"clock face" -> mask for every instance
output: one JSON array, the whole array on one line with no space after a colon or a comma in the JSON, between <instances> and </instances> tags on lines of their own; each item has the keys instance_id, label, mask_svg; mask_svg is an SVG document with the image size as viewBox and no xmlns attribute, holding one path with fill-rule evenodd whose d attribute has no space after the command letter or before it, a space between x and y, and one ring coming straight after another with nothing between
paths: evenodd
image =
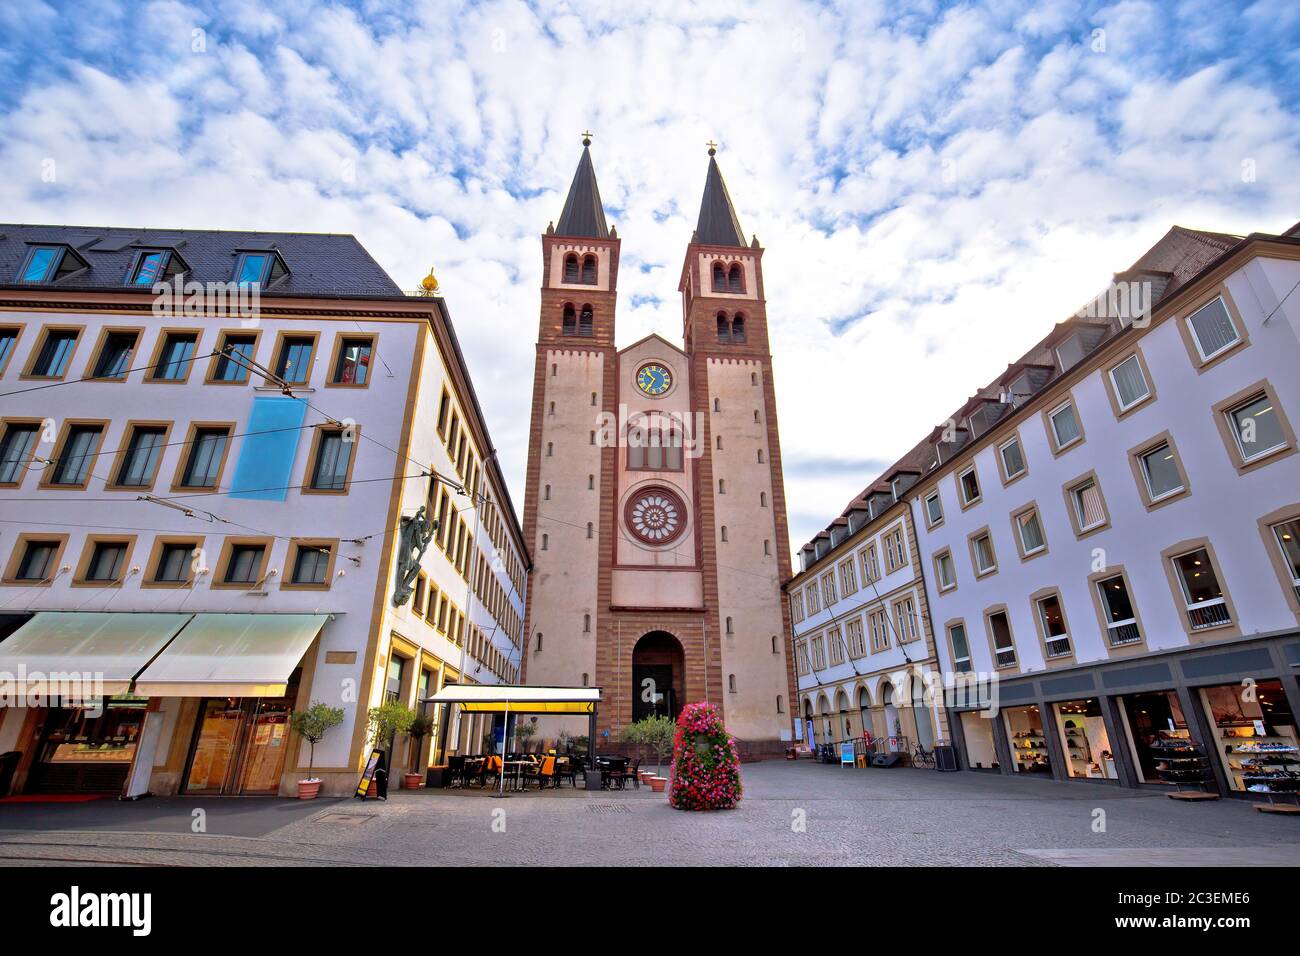
<instances>
[{"instance_id":1,"label":"clock face","mask_svg":"<svg viewBox=\"0 0 1300 956\"><path fill-rule=\"evenodd\" d=\"M659 397L666 393L673 383L672 372L662 364L650 363L641 367L637 374L636 383L639 389L645 394L651 397Z\"/></svg>"},{"instance_id":2,"label":"clock face","mask_svg":"<svg viewBox=\"0 0 1300 956\"><path fill-rule=\"evenodd\" d=\"M656 545L668 544L680 536L685 526L685 508L679 496L664 488L654 488L639 492L627 506L626 515L627 524L633 533L645 543Z\"/></svg>"}]
</instances>

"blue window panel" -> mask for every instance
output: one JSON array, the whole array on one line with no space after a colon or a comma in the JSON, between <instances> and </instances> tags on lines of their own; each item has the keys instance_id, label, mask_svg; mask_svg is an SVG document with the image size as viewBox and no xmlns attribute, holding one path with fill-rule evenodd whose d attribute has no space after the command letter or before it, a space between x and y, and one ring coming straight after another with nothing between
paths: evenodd
<instances>
[{"instance_id":1,"label":"blue window panel","mask_svg":"<svg viewBox=\"0 0 1300 956\"><path fill-rule=\"evenodd\" d=\"M166 254L162 252L152 252L144 255L140 259L134 281L134 285L151 286L159 279L165 260Z\"/></svg>"},{"instance_id":2,"label":"blue window panel","mask_svg":"<svg viewBox=\"0 0 1300 956\"><path fill-rule=\"evenodd\" d=\"M255 397L247 428L243 429L244 434L229 497L265 501L282 501L286 499L288 486L295 483L293 469L307 409L306 403L297 399L278 396Z\"/></svg>"},{"instance_id":3,"label":"blue window panel","mask_svg":"<svg viewBox=\"0 0 1300 956\"><path fill-rule=\"evenodd\" d=\"M268 256L264 254L244 254L238 266L237 283L260 283L264 277Z\"/></svg>"},{"instance_id":4,"label":"blue window panel","mask_svg":"<svg viewBox=\"0 0 1300 956\"><path fill-rule=\"evenodd\" d=\"M45 282L54 270L61 252L58 247L39 247L33 250L21 277L22 282Z\"/></svg>"}]
</instances>

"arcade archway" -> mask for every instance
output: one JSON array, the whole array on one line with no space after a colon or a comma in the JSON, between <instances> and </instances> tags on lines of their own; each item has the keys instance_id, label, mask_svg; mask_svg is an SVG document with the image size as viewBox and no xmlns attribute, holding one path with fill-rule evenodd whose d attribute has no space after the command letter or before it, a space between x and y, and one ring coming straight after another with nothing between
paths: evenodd
<instances>
[{"instance_id":1,"label":"arcade archway","mask_svg":"<svg viewBox=\"0 0 1300 956\"><path fill-rule=\"evenodd\" d=\"M675 720L685 703L685 664L683 648L677 638L665 631L652 631L641 637L633 649L632 660L632 720L636 721L652 715L667 716Z\"/></svg>"}]
</instances>

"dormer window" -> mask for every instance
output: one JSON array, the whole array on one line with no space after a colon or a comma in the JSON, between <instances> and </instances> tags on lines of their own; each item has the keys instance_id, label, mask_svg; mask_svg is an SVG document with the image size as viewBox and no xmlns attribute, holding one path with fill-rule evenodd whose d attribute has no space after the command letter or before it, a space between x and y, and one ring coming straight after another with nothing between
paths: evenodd
<instances>
[{"instance_id":1,"label":"dormer window","mask_svg":"<svg viewBox=\"0 0 1300 956\"><path fill-rule=\"evenodd\" d=\"M1085 354L1085 349L1081 334L1076 332L1062 341L1055 349L1057 360L1062 372L1068 371L1072 367L1082 360Z\"/></svg>"},{"instance_id":2,"label":"dormer window","mask_svg":"<svg viewBox=\"0 0 1300 956\"><path fill-rule=\"evenodd\" d=\"M243 251L239 252L234 273L235 281L241 285L256 284L262 287L267 287L286 277L289 272L284 262L276 251L269 250Z\"/></svg>"},{"instance_id":3,"label":"dormer window","mask_svg":"<svg viewBox=\"0 0 1300 956\"><path fill-rule=\"evenodd\" d=\"M25 283L53 283L89 267L88 263L67 245L35 245L30 247L18 274L18 281Z\"/></svg>"},{"instance_id":4,"label":"dormer window","mask_svg":"<svg viewBox=\"0 0 1300 956\"><path fill-rule=\"evenodd\" d=\"M158 249L146 249L139 252L126 279L126 285L147 288L160 281L166 281L189 270L182 258L172 250Z\"/></svg>"}]
</instances>

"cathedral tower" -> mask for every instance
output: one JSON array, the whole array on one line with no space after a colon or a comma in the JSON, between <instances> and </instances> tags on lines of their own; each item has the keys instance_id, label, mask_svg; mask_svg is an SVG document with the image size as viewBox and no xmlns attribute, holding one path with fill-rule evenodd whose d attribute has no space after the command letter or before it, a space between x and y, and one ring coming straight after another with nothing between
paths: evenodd
<instances>
[{"instance_id":1,"label":"cathedral tower","mask_svg":"<svg viewBox=\"0 0 1300 956\"><path fill-rule=\"evenodd\" d=\"M654 712L675 716L689 702L707 699L720 707L729 730L750 753L775 751L790 737L792 672L783 636L788 628L780 588L790 566L759 245L746 242L712 149L698 224L686 253L679 288L683 296L684 349L656 334L618 350L614 347L618 239L605 224L587 140L559 222L543 236L543 273L524 526L533 556L524 673L528 684L597 685L603 690L598 729L614 738L621 726Z\"/></svg>"}]
</instances>

